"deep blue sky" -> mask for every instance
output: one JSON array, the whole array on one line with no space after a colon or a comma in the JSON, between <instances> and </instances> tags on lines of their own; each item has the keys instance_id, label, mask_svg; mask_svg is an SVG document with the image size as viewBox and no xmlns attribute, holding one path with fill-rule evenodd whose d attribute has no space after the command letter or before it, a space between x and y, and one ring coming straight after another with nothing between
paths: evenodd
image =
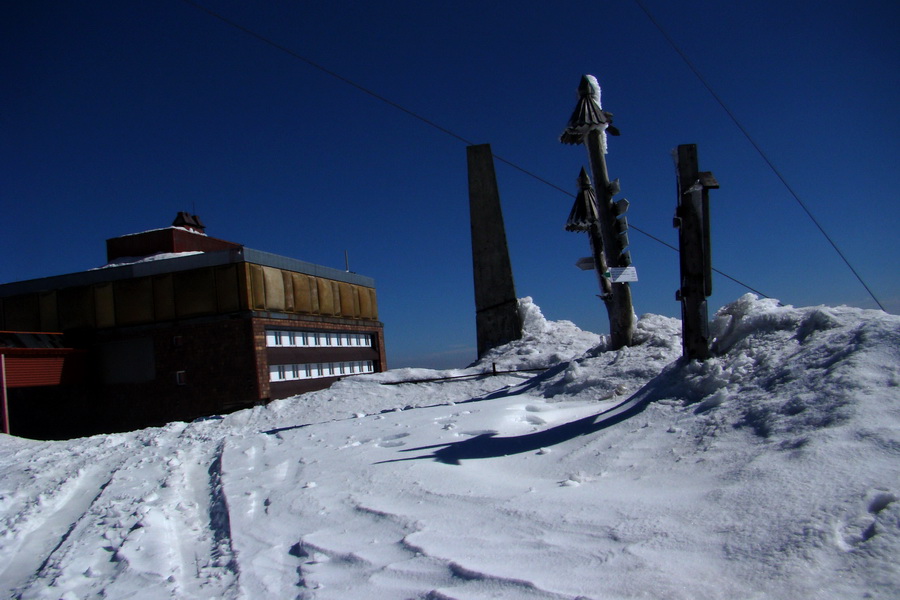
<instances>
[{"instance_id":1,"label":"deep blue sky","mask_svg":"<svg viewBox=\"0 0 900 600\"><path fill-rule=\"evenodd\" d=\"M24 0L0 5L0 192L2 199L0 283L78 271L104 264L106 238L169 225L179 209L197 212L211 236L341 269L348 250L352 270L376 278L390 366L462 366L475 358L475 344L465 144L178 0L149 2ZM622 137L610 138L609 175L620 178L633 224L674 245L674 169L670 151L681 143L698 143L701 169L714 172L722 188L712 192L714 266L787 304L876 305L737 128L634 2L326 2L201 0L209 8L431 120L572 192L586 152L559 143L581 74L596 74ZM643 0L769 156L891 313L900 310L900 110L900 6L895 2L736 2ZM562 229L573 199L505 165L496 164L518 296L532 296L548 318L569 320L601 334L608 326L594 276L573 266L589 252L586 236ZM677 253L634 232L631 251L641 281L632 285L636 312L677 316ZM710 305L714 310L747 290L717 276Z\"/></svg>"}]
</instances>

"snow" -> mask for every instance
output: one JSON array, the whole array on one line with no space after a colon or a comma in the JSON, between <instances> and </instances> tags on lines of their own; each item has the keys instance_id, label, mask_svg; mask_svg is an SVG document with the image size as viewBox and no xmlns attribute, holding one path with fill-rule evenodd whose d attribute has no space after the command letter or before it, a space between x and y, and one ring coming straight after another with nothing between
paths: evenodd
<instances>
[{"instance_id":1,"label":"snow","mask_svg":"<svg viewBox=\"0 0 900 600\"><path fill-rule=\"evenodd\" d=\"M153 254L148 256L138 257L120 257L103 266L90 270L96 270L122 266L141 263L152 262L195 255L199 254L203 254L203 251L185 251L181 252L162 252Z\"/></svg>"},{"instance_id":2,"label":"snow","mask_svg":"<svg viewBox=\"0 0 900 600\"><path fill-rule=\"evenodd\" d=\"M586 74L583 76L588 85L590 98L594 101L599 109L602 109L601 98L601 89L597 79L594 75ZM608 143L606 131L608 127L608 123L603 123L601 126L601 133L600 137L601 145L601 149L604 155L608 153Z\"/></svg>"},{"instance_id":3,"label":"snow","mask_svg":"<svg viewBox=\"0 0 900 600\"><path fill-rule=\"evenodd\" d=\"M0 436L0 595L16 598L161 598L573 599L894 598L900 596L900 404L900 316L839 306L796 308L748 295L719 310L712 321L716 357L702 363L680 361L680 321L650 314L639 319L633 347L610 351L607 338L581 331L569 322L548 322L529 299L520 300L527 335L465 370L437 371L407 369L347 378L326 390L217 418L55 443Z\"/></svg>"},{"instance_id":4,"label":"snow","mask_svg":"<svg viewBox=\"0 0 900 600\"><path fill-rule=\"evenodd\" d=\"M591 99L596 103L598 107L602 107L601 100L601 89L599 83L597 79L594 75L586 74L585 73L584 77L587 81Z\"/></svg>"},{"instance_id":5,"label":"snow","mask_svg":"<svg viewBox=\"0 0 900 600\"><path fill-rule=\"evenodd\" d=\"M127 237L146 234L147 233L172 229L176 229L184 231L201 236L206 237L208 236L205 233L191 228L180 226L173 225L168 227L156 228L135 233L125 234L118 237Z\"/></svg>"}]
</instances>

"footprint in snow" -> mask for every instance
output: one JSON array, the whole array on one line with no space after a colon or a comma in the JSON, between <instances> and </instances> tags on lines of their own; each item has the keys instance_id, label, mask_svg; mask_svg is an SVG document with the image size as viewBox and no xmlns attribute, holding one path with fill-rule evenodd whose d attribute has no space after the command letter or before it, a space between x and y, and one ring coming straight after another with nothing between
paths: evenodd
<instances>
[{"instance_id":1,"label":"footprint in snow","mask_svg":"<svg viewBox=\"0 0 900 600\"><path fill-rule=\"evenodd\" d=\"M393 435L384 437L380 441L375 444L377 447L388 448L392 448L404 446L407 443L401 439L407 437L411 434L407 433L400 433Z\"/></svg>"}]
</instances>

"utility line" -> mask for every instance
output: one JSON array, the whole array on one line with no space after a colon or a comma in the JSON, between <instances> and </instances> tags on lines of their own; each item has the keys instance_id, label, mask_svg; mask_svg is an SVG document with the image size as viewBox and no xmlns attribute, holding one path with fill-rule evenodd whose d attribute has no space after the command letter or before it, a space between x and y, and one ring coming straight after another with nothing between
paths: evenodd
<instances>
[{"instance_id":1,"label":"utility line","mask_svg":"<svg viewBox=\"0 0 900 600\"><path fill-rule=\"evenodd\" d=\"M680 48L662 26L648 10L642 0L634 0L637 4L674 50L729 117L736 126L753 147L818 229L869 294L881 310L887 311L845 255L806 205L756 141L715 91L689 58Z\"/></svg>"},{"instance_id":2,"label":"utility line","mask_svg":"<svg viewBox=\"0 0 900 600\"><path fill-rule=\"evenodd\" d=\"M470 146L476 144L464 137L409 109L302 55L192 0L182 1L266 44L297 59L318 70L408 115ZM495 159L548 186L570 197L575 198L575 194L500 156L492 154ZM647 232L629 223L629 228L677 252L678 248ZM745 283L717 269L713 268L715 272L765 298L769 297Z\"/></svg>"},{"instance_id":3,"label":"utility line","mask_svg":"<svg viewBox=\"0 0 900 600\"><path fill-rule=\"evenodd\" d=\"M384 103L403 112L448 135L468 145L475 145L471 141L442 126L363 86L282 45L192 0L182 0L186 3L272 47L291 56L324 73L363 92Z\"/></svg>"}]
</instances>

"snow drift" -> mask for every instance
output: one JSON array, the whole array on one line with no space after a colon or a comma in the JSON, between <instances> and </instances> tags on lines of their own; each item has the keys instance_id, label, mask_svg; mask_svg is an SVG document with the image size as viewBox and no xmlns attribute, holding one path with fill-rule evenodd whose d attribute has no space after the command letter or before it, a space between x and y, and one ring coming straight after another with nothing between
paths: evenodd
<instances>
[{"instance_id":1,"label":"snow drift","mask_svg":"<svg viewBox=\"0 0 900 600\"><path fill-rule=\"evenodd\" d=\"M330 389L203 421L62 442L40 442L0 436L0 588L11 598L313 598L432 599L516 598L567 599L893 598L900 595L900 487L900 317L846 307L793 308L748 295L721 309L712 322L715 357L702 363L680 360L680 322L651 314L640 319L633 347L610 352L603 337L581 331L569 322L548 322L529 298L520 302L527 334L466 369L439 372L409 369L344 379ZM501 370L537 369L487 377L494 364ZM412 384L401 381L453 376L461 378Z\"/></svg>"}]
</instances>

